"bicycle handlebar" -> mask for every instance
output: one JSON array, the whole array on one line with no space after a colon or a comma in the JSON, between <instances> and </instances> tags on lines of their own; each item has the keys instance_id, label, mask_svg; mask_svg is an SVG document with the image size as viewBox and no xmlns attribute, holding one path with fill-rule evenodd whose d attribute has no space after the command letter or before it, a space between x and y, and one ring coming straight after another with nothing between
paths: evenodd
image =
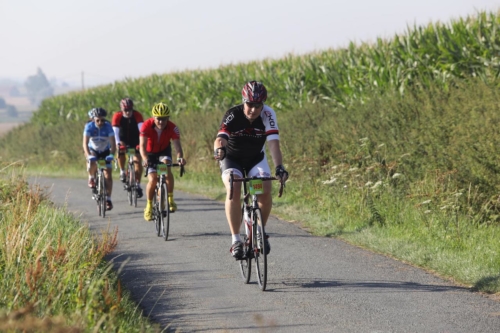
<instances>
[{"instance_id":1,"label":"bicycle handlebar","mask_svg":"<svg viewBox=\"0 0 500 333\"><path fill-rule=\"evenodd\" d=\"M158 165L159 164L165 164L169 167L175 167L179 166L180 168L180 177L182 177L185 172L184 165L182 165L178 163L172 163L168 164L160 162L161 163L154 163L152 164L148 163L148 165L145 169L145 176L146 178L148 174L148 170L150 167L154 167Z\"/></svg>"},{"instance_id":2,"label":"bicycle handlebar","mask_svg":"<svg viewBox=\"0 0 500 333\"><path fill-rule=\"evenodd\" d=\"M229 199L232 200L233 196L233 183L236 182L247 182L251 180L259 179L263 181L266 181L279 180L278 178L274 177L252 177L238 178L234 178L233 172L230 172L230 177L229 181L230 185L230 192ZM278 197L281 197L285 186L285 182L280 182L280 186L279 190Z\"/></svg>"}]
</instances>

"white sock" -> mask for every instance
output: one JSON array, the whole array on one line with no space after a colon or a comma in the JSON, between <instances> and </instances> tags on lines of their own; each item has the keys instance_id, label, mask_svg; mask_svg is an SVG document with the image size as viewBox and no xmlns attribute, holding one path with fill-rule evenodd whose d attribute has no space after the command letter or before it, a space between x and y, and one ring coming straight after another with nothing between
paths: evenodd
<instances>
[{"instance_id":1,"label":"white sock","mask_svg":"<svg viewBox=\"0 0 500 333\"><path fill-rule=\"evenodd\" d=\"M236 235L232 235L232 244L233 244L238 241L241 242L241 239L239 234L234 234Z\"/></svg>"},{"instance_id":2,"label":"white sock","mask_svg":"<svg viewBox=\"0 0 500 333\"><path fill-rule=\"evenodd\" d=\"M120 175L126 174L125 173L125 172L122 168L120 171Z\"/></svg>"},{"instance_id":3,"label":"white sock","mask_svg":"<svg viewBox=\"0 0 500 333\"><path fill-rule=\"evenodd\" d=\"M109 196L107 196L107 200L111 201L111 197Z\"/></svg>"}]
</instances>

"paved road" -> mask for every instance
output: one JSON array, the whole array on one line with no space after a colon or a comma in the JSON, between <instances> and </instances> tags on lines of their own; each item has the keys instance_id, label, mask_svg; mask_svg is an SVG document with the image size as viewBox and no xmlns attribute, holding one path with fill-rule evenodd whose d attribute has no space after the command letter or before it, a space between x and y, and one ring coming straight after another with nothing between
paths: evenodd
<instances>
[{"instance_id":1,"label":"paved road","mask_svg":"<svg viewBox=\"0 0 500 333\"><path fill-rule=\"evenodd\" d=\"M68 209L76 214L94 230L101 230L109 224L119 228L118 246L112 259L118 267L123 266L121 278L145 312L172 332L378 332L500 332L500 303L489 298L452 284L414 267L349 245L339 240L312 236L295 225L271 217L267 230L271 237L272 252L269 257L268 291L261 293L253 275L251 284L244 285L239 275L239 268L229 254L230 238L222 204L203 197L176 192L176 201L180 210L171 216L171 239L166 242L154 234L154 225L142 220L144 199L140 199L140 208L129 207L119 183L115 181L114 208L105 219L98 217L85 180L37 179L40 184L51 187L52 199L59 204L67 204Z\"/></svg>"}]
</instances>

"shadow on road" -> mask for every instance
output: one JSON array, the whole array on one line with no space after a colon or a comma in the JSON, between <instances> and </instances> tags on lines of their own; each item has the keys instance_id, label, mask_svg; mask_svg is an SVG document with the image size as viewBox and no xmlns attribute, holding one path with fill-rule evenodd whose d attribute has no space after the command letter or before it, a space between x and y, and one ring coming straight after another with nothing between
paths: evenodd
<instances>
[{"instance_id":1,"label":"shadow on road","mask_svg":"<svg viewBox=\"0 0 500 333\"><path fill-rule=\"evenodd\" d=\"M287 287L283 288L276 287L273 291L281 291L288 290L291 288L303 289L316 288L335 288L341 291L357 292L358 291L363 293L370 292L385 292L389 290L393 292L439 292L462 291L471 291L470 288L448 285L439 285L421 284L413 282L397 281L361 281L339 280L318 280L296 279L291 279L280 282L283 285Z\"/></svg>"}]
</instances>

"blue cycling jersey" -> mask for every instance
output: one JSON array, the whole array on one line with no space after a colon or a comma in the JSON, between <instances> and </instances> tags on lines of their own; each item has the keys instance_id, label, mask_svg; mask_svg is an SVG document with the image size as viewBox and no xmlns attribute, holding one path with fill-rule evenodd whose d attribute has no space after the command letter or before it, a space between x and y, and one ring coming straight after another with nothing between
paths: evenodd
<instances>
[{"instance_id":1,"label":"blue cycling jersey","mask_svg":"<svg viewBox=\"0 0 500 333\"><path fill-rule=\"evenodd\" d=\"M110 123L107 120L100 128L96 126L95 122L91 122L87 123L84 130L83 135L90 137L89 144L88 142L88 147L93 150L98 152L102 152L111 148L110 142L110 138L115 136L113 129Z\"/></svg>"}]
</instances>

